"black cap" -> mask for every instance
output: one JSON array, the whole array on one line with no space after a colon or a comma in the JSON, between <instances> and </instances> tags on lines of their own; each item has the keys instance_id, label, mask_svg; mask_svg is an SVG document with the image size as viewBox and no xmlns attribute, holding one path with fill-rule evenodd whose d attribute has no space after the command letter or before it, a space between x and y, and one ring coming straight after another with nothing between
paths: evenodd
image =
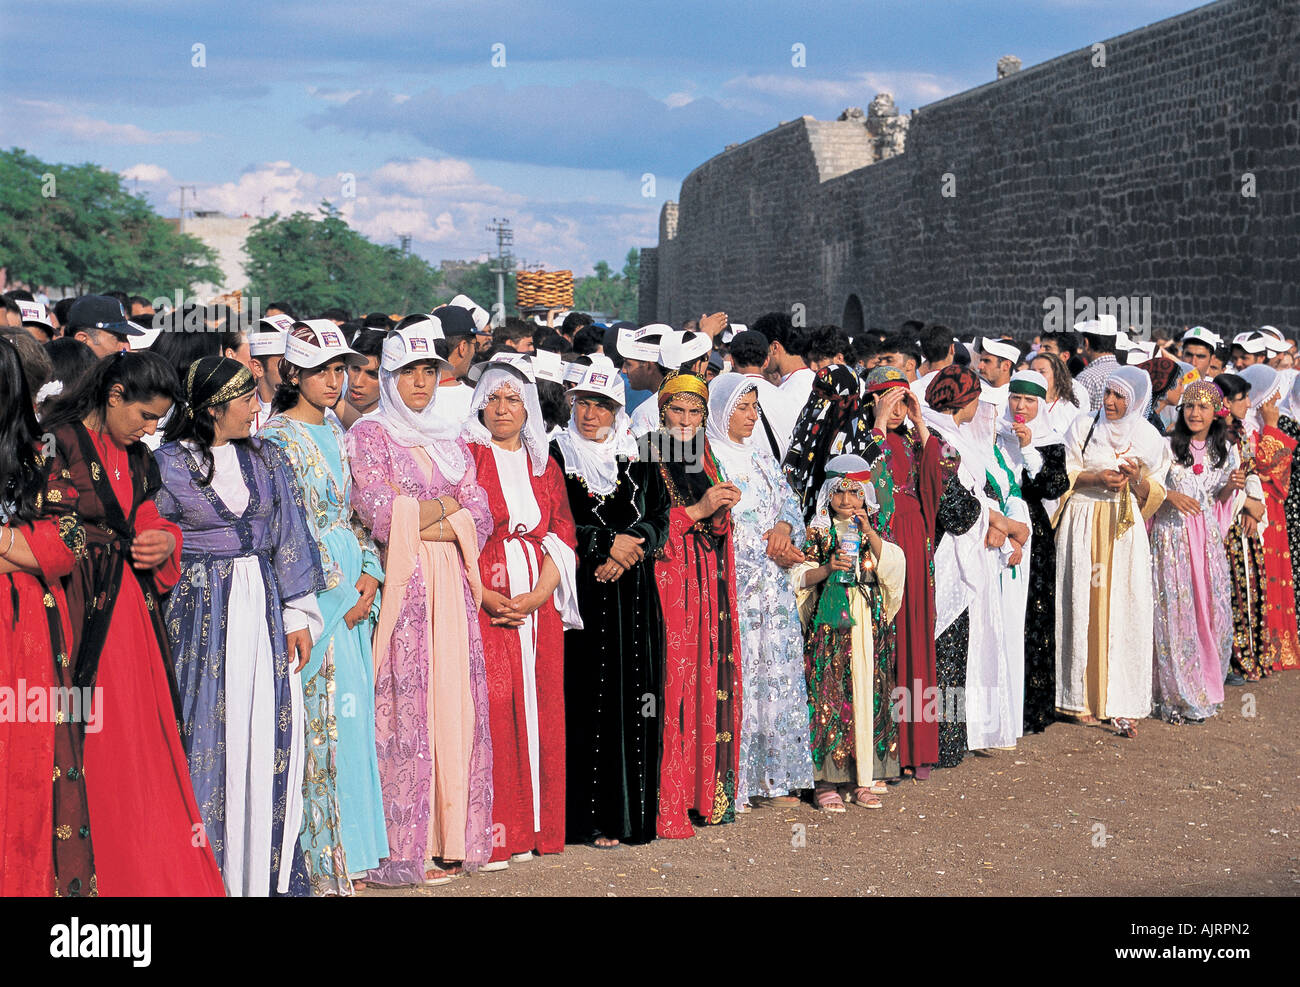
<instances>
[{"instance_id":1,"label":"black cap","mask_svg":"<svg viewBox=\"0 0 1300 987\"><path fill-rule=\"evenodd\" d=\"M87 295L79 298L72 305L68 313L68 331L73 332L88 329L102 329L120 336L138 336L146 334L143 329L130 323L120 302L110 296L96 295Z\"/></svg>"},{"instance_id":2,"label":"black cap","mask_svg":"<svg viewBox=\"0 0 1300 987\"><path fill-rule=\"evenodd\" d=\"M479 334L470 311L458 306L444 305L434 310L432 315L440 321L444 336L449 339L454 336L473 336Z\"/></svg>"},{"instance_id":3,"label":"black cap","mask_svg":"<svg viewBox=\"0 0 1300 987\"><path fill-rule=\"evenodd\" d=\"M634 331L638 329L637 324L627 321L617 321L606 329L602 346L603 353L606 355L622 357L618 350L617 344L620 331L624 329Z\"/></svg>"}]
</instances>

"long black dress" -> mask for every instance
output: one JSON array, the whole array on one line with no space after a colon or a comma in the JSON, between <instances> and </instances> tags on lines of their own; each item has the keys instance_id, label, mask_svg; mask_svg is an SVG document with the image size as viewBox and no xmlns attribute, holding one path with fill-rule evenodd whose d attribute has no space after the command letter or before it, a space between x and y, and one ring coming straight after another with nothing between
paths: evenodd
<instances>
[{"instance_id":1,"label":"long black dress","mask_svg":"<svg viewBox=\"0 0 1300 987\"><path fill-rule=\"evenodd\" d=\"M1034 477L1025 469L1020 482L1021 492L1030 514L1032 532L1029 574L1030 581L1025 621L1025 671L1023 717L1025 734L1040 732L1055 719L1056 689L1055 685L1056 549L1052 527L1043 502L1058 499L1070 488L1065 465L1065 449L1062 443L1037 448L1044 462Z\"/></svg>"},{"instance_id":2,"label":"long black dress","mask_svg":"<svg viewBox=\"0 0 1300 987\"><path fill-rule=\"evenodd\" d=\"M967 672L969 637L969 610L965 610L936 638L936 663L937 681L943 701L939 726L939 768L953 767L961 762L967 749L967 732L964 714L949 715L957 711L957 705L946 698L964 693ZM979 520L981 507L979 499L963 485L957 475L961 455L937 433L931 430L940 440L941 471L943 478L943 491L938 503L936 534L936 547L945 534L964 535Z\"/></svg>"},{"instance_id":3,"label":"long black dress","mask_svg":"<svg viewBox=\"0 0 1300 987\"><path fill-rule=\"evenodd\" d=\"M661 733L662 673L665 652L664 629L653 563L668 535L670 503L664 482L653 463L619 463L617 487L605 498L592 496L579 476L564 474L577 534L577 596L584 629L565 631L564 687L566 720L566 838L569 843L590 843L600 836L626 843L644 843L656 838ZM644 559L613 582L598 582L594 573L607 559L616 533L644 538ZM563 453L553 443L552 452L563 467Z\"/></svg>"},{"instance_id":4,"label":"long black dress","mask_svg":"<svg viewBox=\"0 0 1300 987\"><path fill-rule=\"evenodd\" d=\"M1300 484L1294 474L1284 505L1284 510L1290 550L1294 560L1300 552ZM1279 417L1278 427L1284 434L1300 443L1300 423L1285 414ZM1300 578L1293 581L1297 611L1300 615Z\"/></svg>"}]
</instances>

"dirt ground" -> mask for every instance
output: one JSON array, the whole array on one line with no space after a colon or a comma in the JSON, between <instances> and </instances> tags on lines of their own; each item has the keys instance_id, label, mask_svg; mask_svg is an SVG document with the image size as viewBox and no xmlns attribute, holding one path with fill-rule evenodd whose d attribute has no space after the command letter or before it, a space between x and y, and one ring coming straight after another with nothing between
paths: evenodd
<instances>
[{"instance_id":1,"label":"dirt ground","mask_svg":"<svg viewBox=\"0 0 1300 987\"><path fill-rule=\"evenodd\" d=\"M826 816L809 805L759 808L730 825L697 830L693 838L608 850L579 846L499 872L465 877L435 889L367 890L362 897L415 896L1013 895L1017 896L1126 895L1300 895L1300 672L1286 672L1244 687L1229 687L1222 713L1201 725L1141 721L1136 739L1119 738L1107 727L1061 723L1021 741L1017 750L969 757L959 766L890 788L879 811L850 806L846 815Z\"/></svg>"}]
</instances>

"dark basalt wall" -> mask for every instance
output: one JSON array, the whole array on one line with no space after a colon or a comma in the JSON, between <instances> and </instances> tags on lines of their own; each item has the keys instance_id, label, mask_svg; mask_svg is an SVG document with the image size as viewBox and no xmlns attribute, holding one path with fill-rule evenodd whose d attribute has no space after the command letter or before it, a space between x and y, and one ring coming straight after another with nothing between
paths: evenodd
<instances>
[{"instance_id":1,"label":"dark basalt wall","mask_svg":"<svg viewBox=\"0 0 1300 987\"><path fill-rule=\"evenodd\" d=\"M912 116L904 154L873 163L869 138L859 121L827 122L804 116L705 161L684 180L679 202L664 205L658 246L643 253L640 320L678 323L703 311L726 310L738 322L772 309L794 309L811 325L832 321L852 329L854 301L860 303L865 325L890 328L911 315L945 322L961 332L1040 329L1051 298L1149 297L1153 325L1205 324L1218 330L1272 324L1294 333L1300 322L1300 0L1223 0L1116 38L1104 40L1104 66L1090 40L1077 51L920 109Z\"/></svg>"}]
</instances>

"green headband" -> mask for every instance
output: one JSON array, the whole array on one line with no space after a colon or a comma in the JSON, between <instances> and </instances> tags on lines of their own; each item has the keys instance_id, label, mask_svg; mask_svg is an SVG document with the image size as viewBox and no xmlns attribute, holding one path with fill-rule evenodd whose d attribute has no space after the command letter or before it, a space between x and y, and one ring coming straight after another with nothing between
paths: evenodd
<instances>
[{"instance_id":1,"label":"green headband","mask_svg":"<svg viewBox=\"0 0 1300 987\"><path fill-rule=\"evenodd\" d=\"M1014 394L1018 394L1029 395L1046 399L1047 393L1043 387L1032 381L1026 380L1012 380L1009 385L1009 393Z\"/></svg>"}]
</instances>

